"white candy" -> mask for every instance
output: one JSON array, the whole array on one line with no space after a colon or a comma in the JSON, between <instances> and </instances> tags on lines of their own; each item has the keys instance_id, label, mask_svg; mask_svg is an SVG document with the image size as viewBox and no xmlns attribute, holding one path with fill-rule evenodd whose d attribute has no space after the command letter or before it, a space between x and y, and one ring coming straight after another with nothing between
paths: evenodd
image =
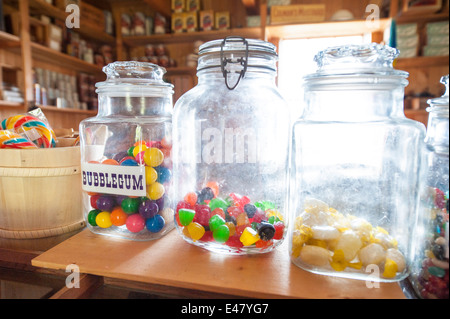
<instances>
[{"instance_id":1,"label":"white candy","mask_svg":"<svg viewBox=\"0 0 450 319\"><path fill-rule=\"evenodd\" d=\"M374 243L372 243L365 247L360 250L358 255L360 260L364 266L367 266L373 264L377 265L381 263L385 260L386 256L386 253L384 249L381 245Z\"/></svg>"},{"instance_id":2,"label":"white candy","mask_svg":"<svg viewBox=\"0 0 450 319\"><path fill-rule=\"evenodd\" d=\"M332 240L336 239L340 236L340 232L334 227L330 226L313 226L311 228L313 232L313 236L311 236L315 239L324 240Z\"/></svg>"},{"instance_id":3,"label":"white candy","mask_svg":"<svg viewBox=\"0 0 450 319\"><path fill-rule=\"evenodd\" d=\"M303 207L304 210L310 213L315 214L319 212L328 212L329 208L329 206L324 202L316 199L310 198L306 198L308 199L305 199Z\"/></svg>"},{"instance_id":4,"label":"white candy","mask_svg":"<svg viewBox=\"0 0 450 319\"><path fill-rule=\"evenodd\" d=\"M328 264L331 256L329 251L326 249L318 246L310 245L306 245L301 249L300 256L301 260L306 263L315 266L323 266Z\"/></svg>"},{"instance_id":5,"label":"white candy","mask_svg":"<svg viewBox=\"0 0 450 319\"><path fill-rule=\"evenodd\" d=\"M359 237L355 232L351 230L347 230L341 234L336 246L336 250L340 249L343 251L345 260L350 261L354 259L362 246L362 243Z\"/></svg>"},{"instance_id":6,"label":"white candy","mask_svg":"<svg viewBox=\"0 0 450 319\"><path fill-rule=\"evenodd\" d=\"M391 248L387 250L386 255L386 259L390 259L394 261L397 265L398 266L397 271L397 272L401 272L406 268L406 264L405 259L403 255L399 250L392 248Z\"/></svg>"}]
</instances>

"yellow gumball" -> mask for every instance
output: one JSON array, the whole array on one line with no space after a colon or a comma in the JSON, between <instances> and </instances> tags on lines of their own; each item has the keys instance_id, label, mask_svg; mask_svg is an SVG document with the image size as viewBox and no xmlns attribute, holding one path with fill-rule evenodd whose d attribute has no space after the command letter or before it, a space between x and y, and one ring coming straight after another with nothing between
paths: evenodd
<instances>
[{"instance_id":1,"label":"yellow gumball","mask_svg":"<svg viewBox=\"0 0 450 319\"><path fill-rule=\"evenodd\" d=\"M108 228L112 226L112 224L109 212L100 212L96 217L96 225L102 228Z\"/></svg>"},{"instance_id":2,"label":"yellow gumball","mask_svg":"<svg viewBox=\"0 0 450 319\"><path fill-rule=\"evenodd\" d=\"M148 185L155 183L158 177L157 171L152 167L148 166L145 166L146 182L147 186Z\"/></svg>"},{"instance_id":3,"label":"yellow gumball","mask_svg":"<svg viewBox=\"0 0 450 319\"><path fill-rule=\"evenodd\" d=\"M154 183L148 186L148 191L147 189L148 197L152 200L156 200L160 198L164 195L165 191L165 189L163 185L157 182Z\"/></svg>"},{"instance_id":4,"label":"yellow gumball","mask_svg":"<svg viewBox=\"0 0 450 319\"><path fill-rule=\"evenodd\" d=\"M162 163L164 159L164 155L160 149L156 148L147 148L144 153L144 160L147 166L156 167L162 164Z\"/></svg>"},{"instance_id":5,"label":"yellow gumball","mask_svg":"<svg viewBox=\"0 0 450 319\"><path fill-rule=\"evenodd\" d=\"M146 150L147 149L149 148L145 145L145 142L141 142L136 145L135 146L133 150L133 156L136 157L138 153L139 153Z\"/></svg>"}]
</instances>

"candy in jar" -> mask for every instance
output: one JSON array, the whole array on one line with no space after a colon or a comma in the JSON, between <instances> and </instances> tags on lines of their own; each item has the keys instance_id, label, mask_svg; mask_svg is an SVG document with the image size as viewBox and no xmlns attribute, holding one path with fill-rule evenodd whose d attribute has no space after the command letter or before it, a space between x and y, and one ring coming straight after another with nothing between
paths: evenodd
<instances>
[{"instance_id":1,"label":"candy in jar","mask_svg":"<svg viewBox=\"0 0 450 319\"><path fill-rule=\"evenodd\" d=\"M449 91L448 84L449 76L445 75L440 81L445 85L446 90L443 96L428 101L429 105L427 109L429 115L427 128L425 155L427 163L420 203L419 214L413 237L412 249L413 257L411 273L408 279L412 286L416 297L427 299L449 299L449 293L449 172Z\"/></svg>"},{"instance_id":2,"label":"candy in jar","mask_svg":"<svg viewBox=\"0 0 450 319\"><path fill-rule=\"evenodd\" d=\"M393 61L398 55L398 50L378 44L340 46L327 48L316 55L318 70L304 79L305 105L304 113L293 125L290 185L290 208L289 251L291 260L296 266L318 274L364 280L390 282L405 279L409 274L411 233L418 208L418 192L422 167L422 151L424 147L425 128L423 124L406 118L403 111L404 88L407 84L407 73L393 68Z\"/></svg>"},{"instance_id":3,"label":"candy in jar","mask_svg":"<svg viewBox=\"0 0 450 319\"><path fill-rule=\"evenodd\" d=\"M89 229L95 233L116 236L136 240L148 240L160 238L174 228L171 191L172 176L171 141L171 117L173 86L163 81L164 69L151 63L135 62L115 62L105 67L104 71L107 75L107 80L96 84L99 97L99 111L96 117L86 119L80 123L82 182L85 215Z\"/></svg>"},{"instance_id":4,"label":"candy in jar","mask_svg":"<svg viewBox=\"0 0 450 319\"><path fill-rule=\"evenodd\" d=\"M234 37L229 37L223 40L211 41L200 46L198 69L199 82L197 86L183 95L176 103L174 113L173 184L176 227L184 240L195 245L215 252L234 254L248 254L269 252L283 242L287 223L287 185L289 146L289 108L275 86L277 54L273 45L264 41Z\"/></svg>"}]
</instances>

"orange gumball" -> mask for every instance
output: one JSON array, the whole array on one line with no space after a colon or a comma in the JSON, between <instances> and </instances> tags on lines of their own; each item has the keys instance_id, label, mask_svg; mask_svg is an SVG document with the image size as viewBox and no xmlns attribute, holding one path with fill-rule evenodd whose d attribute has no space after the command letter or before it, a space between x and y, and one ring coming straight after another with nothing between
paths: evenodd
<instances>
[{"instance_id":1,"label":"orange gumball","mask_svg":"<svg viewBox=\"0 0 450 319\"><path fill-rule=\"evenodd\" d=\"M116 160L112 159L107 159L103 161L102 160L102 164L113 165L119 165L119 164Z\"/></svg>"},{"instance_id":2,"label":"orange gumball","mask_svg":"<svg viewBox=\"0 0 450 319\"><path fill-rule=\"evenodd\" d=\"M114 208L110 216L111 221L114 226L121 226L125 224L128 216L119 205L118 207Z\"/></svg>"}]
</instances>

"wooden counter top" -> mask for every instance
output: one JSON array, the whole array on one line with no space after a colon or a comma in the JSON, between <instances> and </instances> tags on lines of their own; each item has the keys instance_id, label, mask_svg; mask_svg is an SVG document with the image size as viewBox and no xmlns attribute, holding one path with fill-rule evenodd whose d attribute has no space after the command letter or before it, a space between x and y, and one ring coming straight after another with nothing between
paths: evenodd
<instances>
[{"instance_id":1,"label":"wooden counter top","mask_svg":"<svg viewBox=\"0 0 450 319\"><path fill-rule=\"evenodd\" d=\"M32 266L65 270L68 264L76 264L82 273L138 283L142 286L149 285L165 286L169 289L188 289L198 291L208 298L208 291L238 297L263 298L335 298L404 299L405 297L398 283L380 283L379 288L367 288L365 281L337 278L313 274L300 269L290 262L287 250L287 241L270 253L252 256L235 256L215 254L185 242L175 229L161 239L147 242L138 242L93 234L86 229L47 251L32 260Z\"/></svg>"}]
</instances>

